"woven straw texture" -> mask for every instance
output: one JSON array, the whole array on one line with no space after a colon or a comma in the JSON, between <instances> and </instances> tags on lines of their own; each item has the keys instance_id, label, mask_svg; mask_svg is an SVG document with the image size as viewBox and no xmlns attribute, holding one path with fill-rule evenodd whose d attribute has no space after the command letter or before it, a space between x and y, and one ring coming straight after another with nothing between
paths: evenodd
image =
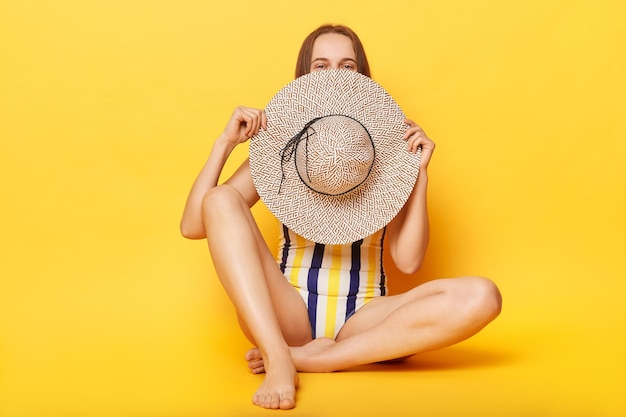
<instances>
[{"instance_id":1,"label":"woven straw texture","mask_svg":"<svg viewBox=\"0 0 626 417\"><path fill-rule=\"evenodd\" d=\"M420 153L413 154L406 151L406 143L402 138L407 127L404 123L404 113L390 95L378 84L367 76L347 70L326 70L313 72L298 78L287 85L272 98L265 109L268 121L267 130L262 130L250 140L250 166L254 184L262 201L278 220L298 234L312 241L324 244L347 244L364 238L383 228L395 217L410 195L419 171ZM375 156L370 173L365 182L350 192L336 196L321 194L312 190L302 182L297 172L295 160L291 160L281 168L281 151L287 142L311 120L329 115L345 115L358 120L368 131L373 141ZM309 153L309 160L314 159Z\"/></svg>"},{"instance_id":2,"label":"woven straw texture","mask_svg":"<svg viewBox=\"0 0 626 417\"><path fill-rule=\"evenodd\" d=\"M367 179L375 156L372 140L363 126L353 119L343 116L334 115L323 118L313 123L307 131L311 136L307 136L296 148L294 161L301 180L313 190L324 194L335 195L343 194L355 188Z\"/></svg>"}]
</instances>

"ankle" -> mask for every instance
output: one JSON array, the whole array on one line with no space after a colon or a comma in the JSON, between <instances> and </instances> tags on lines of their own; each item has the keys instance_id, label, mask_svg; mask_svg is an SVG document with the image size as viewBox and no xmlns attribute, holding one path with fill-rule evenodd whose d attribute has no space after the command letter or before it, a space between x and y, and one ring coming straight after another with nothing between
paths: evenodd
<instances>
[{"instance_id":1,"label":"ankle","mask_svg":"<svg viewBox=\"0 0 626 417\"><path fill-rule=\"evenodd\" d=\"M263 361L266 368L270 368L273 366L277 366L286 365L293 366L293 362L289 348L286 345L285 348L280 348L264 350L260 350Z\"/></svg>"}]
</instances>

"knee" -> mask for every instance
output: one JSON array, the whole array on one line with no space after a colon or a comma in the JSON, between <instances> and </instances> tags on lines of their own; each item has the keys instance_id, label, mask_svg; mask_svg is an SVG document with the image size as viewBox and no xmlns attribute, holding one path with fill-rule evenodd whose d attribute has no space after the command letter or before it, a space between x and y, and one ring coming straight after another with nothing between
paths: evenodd
<instances>
[{"instance_id":1,"label":"knee","mask_svg":"<svg viewBox=\"0 0 626 417\"><path fill-rule=\"evenodd\" d=\"M190 214L184 213L180 226L180 231L183 236L190 239L201 239L207 237L209 227L216 224L223 219L230 213L237 213L236 208L248 207L242 195L233 187L229 185L220 185L209 190L204 194L199 202L187 202L197 206L189 210Z\"/></svg>"},{"instance_id":2,"label":"knee","mask_svg":"<svg viewBox=\"0 0 626 417\"><path fill-rule=\"evenodd\" d=\"M232 213L240 207L243 201L243 198L237 190L231 186L225 184L213 188L207 191L204 196L201 203L203 220L206 223L210 223L214 219L221 220L225 214Z\"/></svg>"},{"instance_id":3,"label":"knee","mask_svg":"<svg viewBox=\"0 0 626 417\"><path fill-rule=\"evenodd\" d=\"M494 319L500 314L502 306L502 297L499 290L493 281L483 277L466 277L463 291L465 303L463 303L466 309L465 314L473 319L474 322L481 325L485 325Z\"/></svg>"}]
</instances>

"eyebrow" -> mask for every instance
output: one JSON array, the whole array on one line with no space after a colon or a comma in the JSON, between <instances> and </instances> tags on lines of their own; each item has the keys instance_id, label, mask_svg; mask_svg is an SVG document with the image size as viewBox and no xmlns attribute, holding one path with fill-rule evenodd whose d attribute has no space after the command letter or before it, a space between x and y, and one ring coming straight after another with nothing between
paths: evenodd
<instances>
[{"instance_id":1,"label":"eyebrow","mask_svg":"<svg viewBox=\"0 0 626 417\"><path fill-rule=\"evenodd\" d=\"M322 57L318 58L314 58L311 62L313 63L317 61L329 62L329 59L327 58ZM356 60L351 58L344 58L339 61L341 63L347 62L351 62L356 64Z\"/></svg>"}]
</instances>

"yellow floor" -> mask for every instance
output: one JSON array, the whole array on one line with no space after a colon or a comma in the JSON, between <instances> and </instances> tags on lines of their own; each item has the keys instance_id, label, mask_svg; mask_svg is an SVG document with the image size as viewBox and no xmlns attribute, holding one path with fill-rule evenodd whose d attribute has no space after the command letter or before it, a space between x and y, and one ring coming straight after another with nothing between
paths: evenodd
<instances>
[{"instance_id":1,"label":"yellow floor","mask_svg":"<svg viewBox=\"0 0 626 417\"><path fill-rule=\"evenodd\" d=\"M128 239L107 242L106 253L93 254L90 242L82 247L49 248L49 258L36 260L38 252L48 245L33 241L33 250L9 261L21 264L21 278L3 283L0 415L4 417L249 416L269 414L250 404L250 397L263 378L249 373L242 358L249 345L236 329L232 309L215 279L208 279L201 265L205 250L202 242L184 242L172 232L171 239ZM594 316L583 322L582 315L568 312L556 318L557 310L540 320L532 303L507 294L505 283L505 306L502 316L474 338L450 348L417 356L404 364L363 366L352 371L329 374L302 374L297 408L288 414L295 416L381 415L408 416L623 416L626 410L623 391L626 374L624 318L607 316L596 322ZM600 299L591 304L575 300L581 309L604 308ZM515 310L527 310L528 321Z\"/></svg>"},{"instance_id":2,"label":"yellow floor","mask_svg":"<svg viewBox=\"0 0 626 417\"><path fill-rule=\"evenodd\" d=\"M373 365L334 374L302 374L296 409L283 415L310 417L341 416L508 417L626 417L626 263L623 258L626 245L626 54L626 3L612 0L446 1L393 0L378 2L319 0L314 7L295 7L292 1L53 1L0 1L0 417L192 417L278 415L252 406L250 399L263 377L250 374L242 358L249 346L237 329L234 313L214 275L205 242L186 241L178 234L178 222L188 189L235 104L261 107L291 78L295 56L303 36L323 22L342 22L354 27L366 44L374 75L438 144L429 169L429 199L432 233L426 264L416 276L399 276L388 263L391 291L398 292L427 279L467 274L491 277L505 297L502 315L476 337L447 349L417 356L400 365ZM267 239L277 239L274 220L260 206L254 212ZM245 145L232 156L236 161L245 157Z\"/></svg>"}]
</instances>

